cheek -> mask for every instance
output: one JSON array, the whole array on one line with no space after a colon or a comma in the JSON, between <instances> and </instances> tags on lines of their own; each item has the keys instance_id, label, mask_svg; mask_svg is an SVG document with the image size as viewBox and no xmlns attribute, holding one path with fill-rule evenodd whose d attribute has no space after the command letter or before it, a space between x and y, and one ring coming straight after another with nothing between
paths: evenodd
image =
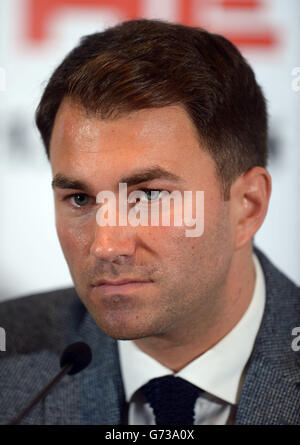
<instances>
[{"instance_id":1,"label":"cheek","mask_svg":"<svg viewBox=\"0 0 300 445\"><path fill-rule=\"evenodd\" d=\"M201 274L204 269L214 270L218 268L218 263L223 255L230 251L232 243L231 240L232 236L228 208L222 204L218 207L207 202L204 215L204 230L201 236L190 237L186 235L192 227L175 227L161 228L156 241L157 248L160 254L178 276L182 276L185 272Z\"/></svg>"},{"instance_id":2,"label":"cheek","mask_svg":"<svg viewBox=\"0 0 300 445\"><path fill-rule=\"evenodd\" d=\"M147 243L153 250L154 254L158 256L158 259L161 263L165 273L167 272L166 269L170 269L170 273L174 274L173 279L187 267L188 263L192 263L194 254L196 253L200 238L190 238L185 236L186 227L182 226L183 227L163 227L153 228L149 231Z\"/></svg>"},{"instance_id":3,"label":"cheek","mask_svg":"<svg viewBox=\"0 0 300 445\"><path fill-rule=\"evenodd\" d=\"M56 218L56 228L59 240L64 254L66 259L69 264L74 262L83 256L89 254L90 247L91 241L91 228L89 224L85 224L81 221L77 220L71 220L58 216Z\"/></svg>"}]
</instances>

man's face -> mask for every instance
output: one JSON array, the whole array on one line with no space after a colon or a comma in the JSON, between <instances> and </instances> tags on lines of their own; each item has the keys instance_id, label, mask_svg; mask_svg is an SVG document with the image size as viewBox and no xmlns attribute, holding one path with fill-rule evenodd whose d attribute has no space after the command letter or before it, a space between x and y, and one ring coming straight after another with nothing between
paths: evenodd
<instances>
[{"instance_id":1,"label":"man's face","mask_svg":"<svg viewBox=\"0 0 300 445\"><path fill-rule=\"evenodd\" d=\"M219 315L225 302L222 297L227 275L234 249L228 203L222 200L219 183L216 177L214 160L200 146L195 128L182 106L174 106L141 110L113 120L103 120L94 116L88 116L84 110L65 99L57 114L50 144L50 159L54 177L59 174L65 177L54 183L56 217L58 236L78 294L100 328L110 336L117 338L130 339L165 335L183 331L187 336L191 329L205 330ZM99 227L95 218L100 205L95 198L100 191L113 191L118 202L118 191L120 182L126 182L128 194L133 191L147 189L173 191L194 191L204 191L204 234L199 237L186 237L186 226L114 226ZM114 284L122 281L132 281L127 284ZM164 170L170 174L161 176Z\"/></svg>"}]
</instances>

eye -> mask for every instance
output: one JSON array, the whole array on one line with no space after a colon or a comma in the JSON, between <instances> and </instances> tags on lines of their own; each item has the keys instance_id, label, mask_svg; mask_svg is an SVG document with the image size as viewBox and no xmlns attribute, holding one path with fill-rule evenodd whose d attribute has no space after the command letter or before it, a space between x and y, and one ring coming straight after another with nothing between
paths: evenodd
<instances>
[{"instance_id":1,"label":"eye","mask_svg":"<svg viewBox=\"0 0 300 445\"><path fill-rule=\"evenodd\" d=\"M85 194L77 193L79 194L74 194L68 197L73 205L76 207L82 207L87 205L88 203L89 205L89 196Z\"/></svg>"},{"instance_id":2,"label":"eye","mask_svg":"<svg viewBox=\"0 0 300 445\"><path fill-rule=\"evenodd\" d=\"M149 202L150 201L154 201L159 198L160 193L164 190L145 189L141 189L145 194L145 200ZM142 200L143 202L143 199Z\"/></svg>"}]
</instances>

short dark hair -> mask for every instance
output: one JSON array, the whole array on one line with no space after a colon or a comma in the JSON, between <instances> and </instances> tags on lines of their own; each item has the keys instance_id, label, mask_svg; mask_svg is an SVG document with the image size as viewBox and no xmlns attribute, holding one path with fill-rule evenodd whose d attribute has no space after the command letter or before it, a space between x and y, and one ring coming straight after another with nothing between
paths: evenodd
<instances>
[{"instance_id":1,"label":"short dark hair","mask_svg":"<svg viewBox=\"0 0 300 445\"><path fill-rule=\"evenodd\" d=\"M50 140L56 114L63 99L69 97L76 101L88 112L96 113L103 119L115 118L127 113L146 108L182 104L196 127L204 149L208 151L214 160L224 199L229 199L231 185L237 177L255 166L265 167L267 162L267 116L265 100L260 87L257 83L253 71L236 47L223 37L198 28L152 20L141 19L124 22L101 32L83 37L78 46L71 51L53 73L45 89L36 113L36 123L42 137L48 157Z\"/></svg>"}]
</instances>

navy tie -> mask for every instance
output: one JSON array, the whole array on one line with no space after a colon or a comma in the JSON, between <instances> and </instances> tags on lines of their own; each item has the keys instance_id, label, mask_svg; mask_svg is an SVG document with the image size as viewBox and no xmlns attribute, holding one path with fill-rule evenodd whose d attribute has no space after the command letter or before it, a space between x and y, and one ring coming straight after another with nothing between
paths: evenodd
<instances>
[{"instance_id":1,"label":"navy tie","mask_svg":"<svg viewBox=\"0 0 300 445\"><path fill-rule=\"evenodd\" d=\"M157 426L158 425L193 425L194 421L194 408L196 400L202 391L201 389L181 378L171 375L153 379L140 389L147 401L153 409Z\"/></svg>"}]
</instances>

